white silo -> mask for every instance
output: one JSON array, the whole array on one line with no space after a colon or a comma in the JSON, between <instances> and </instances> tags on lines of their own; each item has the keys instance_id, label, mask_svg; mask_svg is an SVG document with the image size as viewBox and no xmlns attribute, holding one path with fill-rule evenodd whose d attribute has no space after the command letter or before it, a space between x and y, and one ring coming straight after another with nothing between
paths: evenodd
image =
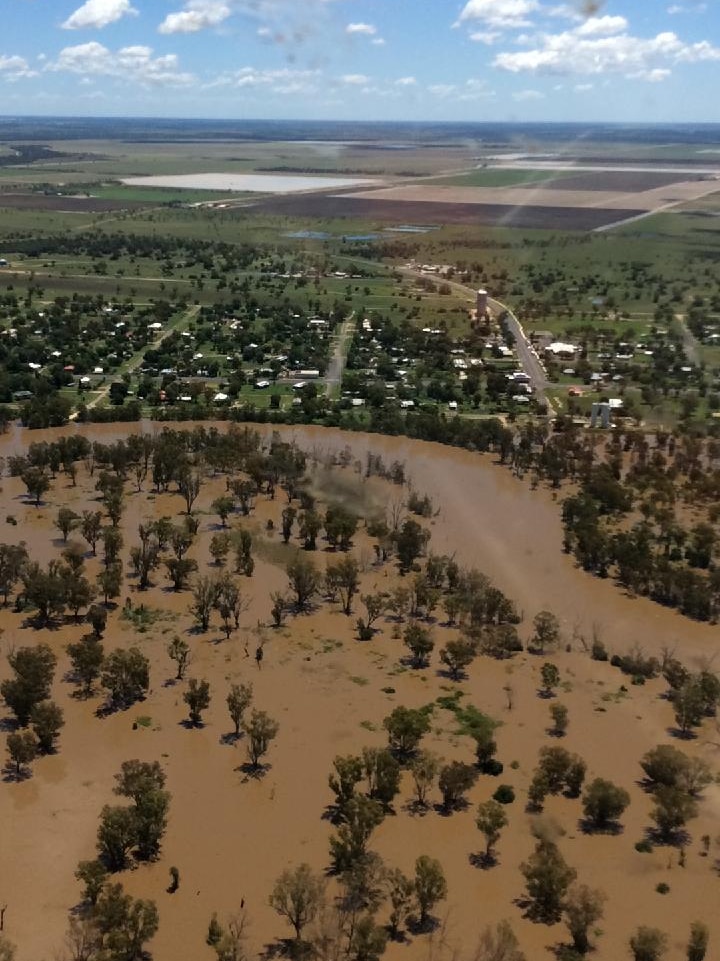
<instances>
[{"instance_id":1,"label":"white silo","mask_svg":"<svg viewBox=\"0 0 720 961\"><path fill-rule=\"evenodd\" d=\"M478 289L476 297L476 312L478 318L487 315L488 309L488 292L484 289Z\"/></svg>"}]
</instances>

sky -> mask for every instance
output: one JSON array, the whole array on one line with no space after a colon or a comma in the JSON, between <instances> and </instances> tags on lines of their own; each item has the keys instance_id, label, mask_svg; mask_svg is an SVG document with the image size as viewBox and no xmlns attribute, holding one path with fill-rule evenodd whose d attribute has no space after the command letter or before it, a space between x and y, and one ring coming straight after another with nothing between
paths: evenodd
<instances>
[{"instance_id":1,"label":"sky","mask_svg":"<svg viewBox=\"0 0 720 961\"><path fill-rule=\"evenodd\" d=\"M0 48L0 113L7 115L122 116L206 118L497 121L720 122L720 0L368 0L4 0Z\"/></svg>"}]
</instances>

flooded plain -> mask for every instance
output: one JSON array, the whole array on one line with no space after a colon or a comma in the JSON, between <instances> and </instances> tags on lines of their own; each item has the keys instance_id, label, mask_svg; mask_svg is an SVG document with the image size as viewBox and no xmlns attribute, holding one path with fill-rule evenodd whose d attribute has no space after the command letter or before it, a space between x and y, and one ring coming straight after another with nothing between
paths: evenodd
<instances>
[{"instance_id":1,"label":"flooded plain","mask_svg":"<svg viewBox=\"0 0 720 961\"><path fill-rule=\"evenodd\" d=\"M409 808L410 778L370 844L388 864L410 872L420 853L440 858L448 880L448 900L438 907L439 929L387 945L387 960L471 957L483 926L509 918L530 961L553 957L552 948L567 939L566 929L535 924L523 917L521 863L534 848L524 797L541 747L548 745L548 702L537 696L541 658L523 653L504 663L479 656L457 686L439 671L438 648L457 632L436 620L436 650L429 670L409 670L399 662L405 652L388 617L370 643L357 641L354 620L326 602L310 615L289 618L278 632L269 625L270 592L284 588L281 543L257 550L254 576L241 579L250 604L234 637L225 641L216 621L206 635L191 633L190 592L172 592L163 571L155 572L154 586L140 596L129 577L123 590L160 614L143 634L116 609L109 616L104 647L139 645L151 662L151 689L144 703L101 719L94 714L102 699L77 700L63 677L69 665L63 648L84 630L71 622L49 632L27 627L11 607L0 611L0 679L9 674L5 656L12 647L47 641L59 655L53 696L67 714L57 755L36 760L30 780L0 783L0 903L7 904L5 932L18 946L18 961L48 961L61 951L68 911L80 900L80 886L72 876L78 861L93 857L99 810L113 799L113 777L125 759L161 760L172 796L169 824L160 861L118 875L129 893L157 900L161 928L150 946L156 961L213 959L204 937L213 911L222 921L244 902L250 919L249 956L254 958L291 933L267 903L273 882L284 869L306 860L316 872L327 870L332 826L323 815L332 798L326 782L334 756L386 744L381 721L397 705L420 707L457 687L474 706L503 722L496 735L505 772L497 779L482 775L470 793L470 807L449 817L432 810L420 817ZM639 923L658 926L670 935L670 957L680 957L691 922L700 918L712 927L711 952L717 950L715 847L704 857L699 838L716 835L720 796L716 786L707 790L681 867L677 849L659 846L647 855L634 850L650 825L651 799L640 787L639 757L658 743L670 743L673 716L662 679L635 688L611 665L592 661L582 647L595 631L613 653L638 643L651 653L670 646L689 667L711 662L718 648L718 627L696 623L581 572L561 550L560 506L552 494L515 478L490 457L410 440L311 428L280 428L278 433L319 456L348 447L362 465L368 450L404 462L414 490L430 496L438 514L430 521L431 549L485 572L525 614L519 633L527 640L533 615L545 608L558 614L569 650L553 654L563 681L560 697L571 720L563 745L586 759L589 779L603 776L626 788L632 797L619 836L583 834L580 802L562 797L549 798L543 817L557 833L562 853L584 882L609 895L595 958L610 961L626 956L628 936ZM96 510L94 481L80 464L77 487L59 474L40 510L26 503L20 479L4 477L0 512L2 542L26 541L31 557L46 562L62 550L54 520L59 506ZM243 742L228 742L227 688L235 681L253 682L255 704L281 723L264 778L247 778ZM189 730L182 724L187 712L165 647L175 633L187 638L193 650L188 676L209 679L212 697L203 728ZM513 785L516 795L493 869L481 870L472 858L484 845L473 819L477 803L490 797L500 782ZM140 494L126 489L124 568L140 522L167 514L177 521L185 505L177 494L153 494L149 480ZM71 427L56 431L10 433L0 440L0 456L17 453L28 443L76 433L108 443L134 430L160 431L160 425ZM451 712L436 708L425 745L447 760L473 760L472 742L459 734ZM202 526L191 552L205 574L213 571L207 545L218 524L210 503L225 490L225 478L207 478L196 505ZM370 539L360 530L354 548L363 565L362 591L386 590L399 579L392 566L375 567ZM357 490L358 503L390 504L404 496L401 488L364 477L351 466L343 470ZM250 519L234 518L263 542L271 519L276 529L285 500L259 497ZM718 734L711 719L697 738L679 745L718 769ZM261 670L247 654L262 639L266 654ZM167 894L169 866L180 870L180 891ZM100 561L87 557L88 572L94 575ZM322 567L328 552L319 550L314 557ZM669 884L669 894L656 893L659 882Z\"/></svg>"},{"instance_id":2,"label":"flooded plain","mask_svg":"<svg viewBox=\"0 0 720 961\"><path fill-rule=\"evenodd\" d=\"M255 174L207 173L166 175L126 178L121 181L127 186L198 190L212 190L228 192L254 192L284 194L335 189L347 187L372 185L375 181L368 179L334 177Z\"/></svg>"}]
</instances>

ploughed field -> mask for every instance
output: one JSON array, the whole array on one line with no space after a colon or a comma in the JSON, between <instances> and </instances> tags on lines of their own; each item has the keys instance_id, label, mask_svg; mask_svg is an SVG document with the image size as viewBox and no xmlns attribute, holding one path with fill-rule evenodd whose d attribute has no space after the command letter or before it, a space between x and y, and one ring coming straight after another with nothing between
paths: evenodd
<instances>
[{"instance_id":1,"label":"ploughed field","mask_svg":"<svg viewBox=\"0 0 720 961\"><path fill-rule=\"evenodd\" d=\"M156 960L215 957L204 941L213 911L222 924L245 903L250 958L277 945L292 932L267 902L275 880L287 868L305 862L327 878L327 898L331 903L339 882L329 874L332 794L327 783L334 757L388 744L382 721L397 707L426 708L432 720L421 745L444 760L475 764L475 745L455 708L472 706L500 722L495 734L502 774L477 773L466 804L445 812L437 785L431 788L426 809L413 805L412 777L405 765L399 791L368 845L386 864L412 875L418 855L439 859L447 881L447 898L434 905L427 931L410 924L401 940L388 942L385 958L472 955L482 928L508 918L528 958L537 959L569 940L566 926L530 921L521 865L534 851L534 834L552 838L580 881L607 894L604 916L592 938L600 961L625 957L628 937L640 923L665 930L673 957L683 953L691 922L702 919L711 927L711 952L719 936L715 908L716 824L720 796L714 783L702 792L683 847L655 842L645 854L634 848L652 829L653 797L643 788L640 758L657 744L672 744L718 771L715 721L706 719L691 740L676 738L674 714L662 678L637 686L611 664L590 659L587 648L595 636L613 653L625 654L635 642L655 656L666 646L693 671L713 657L718 628L689 622L647 601L624 597L612 584L587 577L562 552L558 504L483 457L419 442L302 428L281 432L308 453L308 485L320 514L337 502L363 518L405 519L409 487L364 474L368 450L403 464L414 491L431 499L434 516L415 520L431 534L427 552L452 557L462 568L479 568L514 601L522 620L516 629L524 643L531 639L533 615L547 609L559 617L562 643L542 656L522 651L504 660L479 654L456 681L448 674L438 651L463 633L448 623L443 597L418 623L435 640L428 667L413 666L402 638L411 618L387 611L378 618L371 640L359 641L355 618L366 613L358 593L351 618L320 594L306 614L289 611L282 627L272 627L270 593L287 590L287 559L309 557L320 569L346 555L357 559L362 594L393 592L414 582L415 573L399 574L396 556L378 564L372 537L361 520L347 555L331 548L319 533L316 551L302 551L297 522L286 546L280 533L287 493L259 494L249 515L232 512L227 525L253 534L253 576L236 576L248 605L227 639L216 612L206 632L193 628L190 590L172 591L163 565L151 574L151 587L139 591L128 553L139 542L137 526L166 516L180 526L186 505L174 486L158 494L149 475L138 490L131 476L125 483L122 529L125 580L104 632L104 650L137 646L150 661L150 688L144 701L104 714L101 688L88 698L75 697L65 646L90 630L70 617L39 631L30 624L30 611L0 610L2 652L45 641L59 657L51 696L66 713L56 753L36 759L30 776L17 780L9 769L0 788L0 902L6 905L5 934L18 945L18 961L54 957L82 891L72 874L80 860L93 858L101 806L122 802L113 793L114 777L125 760L160 761L172 799L159 859L112 875L131 895L156 900L161 925L149 947ZM59 509L102 510L94 476L79 462L76 481L59 472L39 508L29 504L20 478L3 477L1 517L4 543L26 543L31 558L46 565L64 549L55 521ZM631 801L614 832L585 831L581 800L549 795L541 812L527 811L528 790L541 748L563 747L586 760L588 782L600 776L627 790ZM225 699L232 683L252 683L253 704L280 723L260 771L247 768L247 736L234 739ZM210 556L210 540L223 531L212 501L227 493L228 474L207 468L193 509L200 527L187 556L197 560L199 576L223 573ZM493 860L482 859L486 840L475 825L476 810L504 783L515 790ZM209 680L211 700L199 727L186 726L188 678ZM76 433L77 429L6 436L0 455L18 454L24 444ZM175 635L187 641L192 655L184 680L178 681L166 648ZM549 736L551 704L566 705L570 724L564 737ZM540 696L542 665L549 661L558 666L559 683L550 697ZM83 428L88 438L109 444L128 433L118 426ZM84 568L92 581L102 562L87 551ZM168 894L169 866L180 870L180 889ZM386 901L375 914L379 926L389 920ZM259 668L252 655L259 646L265 653ZM11 673L3 655L0 680ZM87 546L76 531L68 539Z\"/></svg>"}]
</instances>

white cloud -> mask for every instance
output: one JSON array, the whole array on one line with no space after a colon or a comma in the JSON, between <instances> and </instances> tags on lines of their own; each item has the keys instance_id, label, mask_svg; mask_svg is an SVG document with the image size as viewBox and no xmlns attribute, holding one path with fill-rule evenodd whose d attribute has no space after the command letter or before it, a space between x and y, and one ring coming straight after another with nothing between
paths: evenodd
<instances>
[{"instance_id":1,"label":"white cloud","mask_svg":"<svg viewBox=\"0 0 720 961\"><path fill-rule=\"evenodd\" d=\"M371 24L360 22L348 24L345 31L348 34L354 35L353 34L369 36L375 36L377 33L377 28Z\"/></svg>"},{"instance_id":2,"label":"white cloud","mask_svg":"<svg viewBox=\"0 0 720 961\"><path fill-rule=\"evenodd\" d=\"M231 7L222 0L188 0L185 10L168 14L159 27L159 32L164 34L185 33L193 33L211 27L219 25L231 15Z\"/></svg>"},{"instance_id":3,"label":"white cloud","mask_svg":"<svg viewBox=\"0 0 720 961\"><path fill-rule=\"evenodd\" d=\"M396 86L405 87L413 86L417 84L417 79L413 76L408 76L397 79L395 82Z\"/></svg>"},{"instance_id":4,"label":"white cloud","mask_svg":"<svg viewBox=\"0 0 720 961\"><path fill-rule=\"evenodd\" d=\"M38 76L37 71L31 69L26 59L19 56L12 56L0 55L0 77L7 80L13 81L24 78L28 78Z\"/></svg>"},{"instance_id":5,"label":"white cloud","mask_svg":"<svg viewBox=\"0 0 720 961\"><path fill-rule=\"evenodd\" d=\"M377 46L385 46L386 42L384 38L380 37L376 37L371 40L371 44Z\"/></svg>"},{"instance_id":6,"label":"white cloud","mask_svg":"<svg viewBox=\"0 0 720 961\"><path fill-rule=\"evenodd\" d=\"M693 44L684 43L673 32L665 32L648 39L635 37L625 33L613 36L583 37L577 29L554 35L542 35L536 48L524 51L498 53L493 65L513 73L522 72L565 75L593 75L614 73L637 79L657 81L668 76L673 65L681 62L720 61L720 50L705 41Z\"/></svg>"},{"instance_id":7,"label":"white cloud","mask_svg":"<svg viewBox=\"0 0 720 961\"><path fill-rule=\"evenodd\" d=\"M584 37L607 36L615 35L625 32L628 27L628 22L624 16L613 16L607 15L600 17L593 17L589 18L576 28L575 33L579 36Z\"/></svg>"},{"instance_id":8,"label":"white cloud","mask_svg":"<svg viewBox=\"0 0 720 961\"><path fill-rule=\"evenodd\" d=\"M344 84L353 85L364 85L369 83L370 79L368 76L361 74L345 74L340 79Z\"/></svg>"},{"instance_id":9,"label":"white cloud","mask_svg":"<svg viewBox=\"0 0 720 961\"><path fill-rule=\"evenodd\" d=\"M45 69L58 72L67 72L86 76L106 76L147 85L187 85L194 81L193 74L180 71L177 57L174 53L154 58L152 48L142 45L128 46L113 52L96 41L64 48L59 54L56 60L48 64Z\"/></svg>"},{"instance_id":10,"label":"white cloud","mask_svg":"<svg viewBox=\"0 0 720 961\"><path fill-rule=\"evenodd\" d=\"M308 93L315 89L315 80L319 76L318 71L287 68L273 69L263 69L248 66L229 74L225 74L210 86L231 86L241 89L263 88L277 94Z\"/></svg>"},{"instance_id":11,"label":"white cloud","mask_svg":"<svg viewBox=\"0 0 720 961\"><path fill-rule=\"evenodd\" d=\"M456 86L451 84L433 84L428 87L429 92L438 97L443 98L447 98L457 90Z\"/></svg>"},{"instance_id":12,"label":"white cloud","mask_svg":"<svg viewBox=\"0 0 720 961\"><path fill-rule=\"evenodd\" d=\"M131 5L130 0L86 0L62 25L62 29L85 29L90 28L99 29L117 21L128 15L137 15L138 11Z\"/></svg>"},{"instance_id":13,"label":"white cloud","mask_svg":"<svg viewBox=\"0 0 720 961\"><path fill-rule=\"evenodd\" d=\"M518 91L512 94L513 99L517 102L521 102L534 101L544 99L544 94L538 90L532 89L527 89L525 90Z\"/></svg>"},{"instance_id":14,"label":"white cloud","mask_svg":"<svg viewBox=\"0 0 720 961\"><path fill-rule=\"evenodd\" d=\"M574 89L578 92L586 92L594 89L594 83L581 83L575 85Z\"/></svg>"},{"instance_id":15,"label":"white cloud","mask_svg":"<svg viewBox=\"0 0 720 961\"><path fill-rule=\"evenodd\" d=\"M483 22L492 28L510 28L526 26L530 23L528 16L538 10L540 5L536 0L468 0L460 15L458 22L462 23L467 21L478 20Z\"/></svg>"},{"instance_id":16,"label":"white cloud","mask_svg":"<svg viewBox=\"0 0 720 961\"><path fill-rule=\"evenodd\" d=\"M482 43L486 45L493 45L499 38L501 34L497 31L477 31L470 34L470 38L472 41Z\"/></svg>"}]
</instances>

